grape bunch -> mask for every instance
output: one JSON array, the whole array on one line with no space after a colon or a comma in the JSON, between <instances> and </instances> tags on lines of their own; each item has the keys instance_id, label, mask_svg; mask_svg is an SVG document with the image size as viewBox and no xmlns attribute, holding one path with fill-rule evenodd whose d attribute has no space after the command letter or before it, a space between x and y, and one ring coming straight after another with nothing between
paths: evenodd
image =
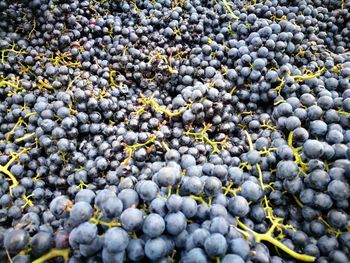
<instances>
[{"instance_id":1,"label":"grape bunch","mask_svg":"<svg viewBox=\"0 0 350 263\"><path fill-rule=\"evenodd\" d=\"M350 1L345 0L21 0L0 0L0 262L27 263L61 262L74 263L165 262L194 263L279 263L288 262L349 263L350 257Z\"/></svg>"}]
</instances>

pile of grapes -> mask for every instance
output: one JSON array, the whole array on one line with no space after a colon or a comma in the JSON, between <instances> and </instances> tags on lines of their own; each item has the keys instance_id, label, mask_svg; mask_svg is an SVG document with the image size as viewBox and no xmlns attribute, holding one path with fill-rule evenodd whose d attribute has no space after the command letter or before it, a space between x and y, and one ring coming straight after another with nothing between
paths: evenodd
<instances>
[{"instance_id":1,"label":"pile of grapes","mask_svg":"<svg viewBox=\"0 0 350 263\"><path fill-rule=\"evenodd\" d=\"M291 262L350 263L350 0L0 0L0 262L25 263L99 263L139 262L224 263L273 263Z\"/></svg>"}]
</instances>

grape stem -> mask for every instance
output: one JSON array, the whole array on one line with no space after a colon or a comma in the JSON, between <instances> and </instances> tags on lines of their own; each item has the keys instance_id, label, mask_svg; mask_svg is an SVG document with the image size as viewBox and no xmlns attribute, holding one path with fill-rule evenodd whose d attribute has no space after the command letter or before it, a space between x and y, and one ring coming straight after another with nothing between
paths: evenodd
<instances>
[{"instance_id":1,"label":"grape stem","mask_svg":"<svg viewBox=\"0 0 350 263\"><path fill-rule=\"evenodd\" d=\"M315 78L320 76L327 71L327 69L323 67L324 68L322 68L318 70L313 74L312 73L304 75L293 75L289 77L292 77L293 79L300 80L306 80Z\"/></svg>"},{"instance_id":2,"label":"grape stem","mask_svg":"<svg viewBox=\"0 0 350 263\"><path fill-rule=\"evenodd\" d=\"M12 163L16 161L20 155L28 151L28 149L23 149L22 151L18 153L14 153L12 156L12 157L4 166L0 165L0 173L2 173L8 176L9 179L11 180L12 184L10 187L10 193L12 196L12 188L13 188L19 184L19 183L16 177L9 171L9 167L10 167Z\"/></svg>"},{"instance_id":3,"label":"grape stem","mask_svg":"<svg viewBox=\"0 0 350 263\"><path fill-rule=\"evenodd\" d=\"M274 238L271 234L276 227L279 222L275 220L275 222L269 230L269 231L263 234L259 233L258 233L254 231L244 224L238 219L237 220L237 225L244 230L250 232L254 235L256 242L266 241L277 247L292 257L298 260L305 262L313 262L317 259L315 257L303 254L298 253L292 250L288 247L279 241Z\"/></svg>"},{"instance_id":4,"label":"grape stem","mask_svg":"<svg viewBox=\"0 0 350 263\"><path fill-rule=\"evenodd\" d=\"M154 135L152 135L149 140L143 143L138 143L133 145L129 145L125 144L125 151L127 152L128 156L123 162L123 164L128 164L136 150L141 147L147 147L147 145L154 143L155 139L156 141L156 136Z\"/></svg>"},{"instance_id":5,"label":"grape stem","mask_svg":"<svg viewBox=\"0 0 350 263\"><path fill-rule=\"evenodd\" d=\"M223 3L225 7L232 17L233 19L238 20L238 18L233 12L231 8L231 4L229 4L226 0L222 0Z\"/></svg>"},{"instance_id":6,"label":"grape stem","mask_svg":"<svg viewBox=\"0 0 350 263\"><path fill-rule=\"evenodd\" d=\"M58 257L63 257L64 261L67 262L69 258L70 249L68 248L64 249L51 249L50 251L39 258L33 261L33 263L44 263L53 258Z\"/></svg>"},{"instance_id":7,"label":"grape stem","mask_svg":"<svg viewBox=\"0 0 350 263\"><path fill-rule=\"evenodd\" d=\"M218 145L221 145L221 148L224 149L229 138L226 136L223 141L218 142L210 140L207 133L209 131L211 131L211 124L204 124L204 125L203 129L199 132L187 131L183 132L184 135L190 135L196 138L195 139L195 140L199 140L203 143L209 144L212 148L213 149L212 152L213 154L218 153L220 153L220 149L219 149Z\"/></svg>"},{"instance_id":8,"label":"grape stem","mask_svg":"<svg viewBox=\"0 0 350 263\"><path fill-rule=\"evenodd\" d=\"M152 107L155 111L164 114L170 118L175 117L180 115L191 106L191 102L185 105L184 108L181 109L177 111L171 111L164 106L159 105L154 99L153 97L149 98L144 97L146 96L141 95L140 101L142 105L140 109L134 113L138 115L139 115L143 113L148 105Z\"/></svg>"},{"instance_id":9,"label":"grape stem","mask_svg":"<svg viewBox=\"0 0 350 263\"><path fill-rule=\"evenodd\" d=\"M193 195L190 195L190 199L191 198L207 206L209 206L209 204L201 197Z\"/></svg>"},{"instance_id":10,"label":"grape stem","mask_svg":"<svg viewBox=\"0 0 350 263\"><path fill-rule=\"evenodd\" d=\"M291 131L288 136L288 140L287 141L289 146L292 150L294 155L296 164L298 164L300 166L301 172L305 174L305 176L308 169L308 164L302 161L301 156L301 154L299 154L299 151L303 149L301 147L295 148L293 145L293 132Z\"/></svg>"},{"instance_id":11,"label":"grape stem","mask_svg":"<svg viewBox=\"0 0 350 263\"><path fill-rule=\"evenodd\" d=\"M35 135L34 131L33 133L31 133L16 139L15 142L21 142L25 140L34 136L35 136Z\"/></svg>"},{"instance_id":12,"label":"grape stem","mask_svg":"<svg viewBox=\"0 0 350 263\"><path fill-rule=\"evenodd\" d=\"M245 130L244 131L244 132L246 136L247 141L249 146L249 150L252 151L254 150L254 148L250 134Z\"/></svg>"}]
</instances>

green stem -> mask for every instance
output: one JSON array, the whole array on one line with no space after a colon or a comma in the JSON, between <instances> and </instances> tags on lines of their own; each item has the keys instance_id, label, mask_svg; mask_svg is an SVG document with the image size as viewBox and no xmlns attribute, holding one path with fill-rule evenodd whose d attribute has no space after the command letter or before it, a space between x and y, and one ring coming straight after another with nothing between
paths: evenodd
<instances>
[{"instance_id":1,"label":"green stem","mask_svg":"<svg viewBox=\"0 0 350 263\"><path fill-rule=\"evenodd\" d=\"M261 187L263 190L265 189L265 185L263 181L263 178L261 169L260 164L256 164L256 167L258 171L259 177L258 179Z\"/></svg>"},{"instance_id":2,"label":"green stem","mask_svg":"<svg viewBox=\"0 0 350 263\"><path fill-rule=\"evenodd\" d=\"M269 232L262 234L256 232L251 229L244 224L238 219L237 221L237 225L244 230L250 232L254 235L256 242L266 241L270 243L276 247L280 249L292 257L300 261L307 262L313 262L317 259L314 257L309 255L297 253L279 241L272 237L271 233Z\"/></svg>"},{"instance_id":3,"label":"green stem","mask_svg":"<svg viewBox=\"0 0 350 263\"><path fill-rule=\"evenodd\" d=\"M15 142L21 142L31 137L35 136L35 135L34 131L33 133L31 133L16 139Z\"/></svg>"},{"instance_id":4,"label":"green stem","mask_svg":"<svg viewBox=\"0 0 350 263\"><path fill-rule=\"evenodd\" d=\"M295 79L304 80L312 79L318 77L323 74L323 73L327 71L326 68L323 68L319 70L314 74L312 75L301 75L289 76Z\"/></svg>"},{"instance_id":5,"label":"green stem","mask_svg":"<svg viewBox=\"0 0 350 263\"><path fill-rule=\"evenodd\" d=\"M172 193L172 186L168 186L168 190L167 197L168 200L171 195Z\"/></svg>"},{"instance_id":6,"label":"green stem","mask_svg":"<svg viewBox=\"0 0 350 263\"><path fill-rule=\"evenodd\" d=\"M254 149L251 137L249 133L245 130L244 131L244 132L246 136L247 142L248 140L249 150L251 151L255 150Z\"/></svg>"},{"instance_id":7,"label":"green stem","mask_svg":"<svg viewBox=\"0 0 350 263\"><path fill-rule=\"evenodd\" d=\"M222 0L223 3L227 10L231 15L233 19L238 20L238 18L233 12L230 5L226 0Z\"/></svg>"},{"instance_id":8,"label":"green stem","mask_svg":"<svg viewBox=\"0 0 350 263\"><path fill-rule=\"evenodd\" d=\"M209 206L209 204L201 197L199 197L194 195L190 195L190 199L191 198L195 200L200 202L201 203L207 205L205 206Z\"/></svg>"},{"instance_id":9,"label":"green stem","mask_svg":"<svg viewBox=\"0 0 350 263\"><path fill-rule=\"evenodd\" d=\"M64 261L67 262L69 258L70 249L68 248L66 249L52 249L47 253L39 258L33 261L33 263L44 263L48 261L53 258L58 257L63 257Z\"/></svg>"}]
</instances>

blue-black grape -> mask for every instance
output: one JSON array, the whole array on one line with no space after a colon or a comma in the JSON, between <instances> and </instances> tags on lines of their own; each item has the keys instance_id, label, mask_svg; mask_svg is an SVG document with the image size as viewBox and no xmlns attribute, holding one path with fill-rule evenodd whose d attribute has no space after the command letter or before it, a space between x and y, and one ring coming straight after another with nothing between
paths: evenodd
<instances>
[{"instance_id":1,"label":"blue-black grape","mask_svg":"<svg viewBox=\"0 0 350 263\"><path fill-rule=\"evenodd\" d=\"M169 262L207 262L214 260L225 262L280 262L287 261L348 262L349 240L347 233L349 220L350 174L350 66L349 1L231 1L55 1L0 1L1 18L0 109L0 242L7 251L6 259L14 262L53 261L82 262ZM278 246L280 251L275 251L279 241L296 253ZM266 234L260 243L257 233Z\"/></svg>"},{"instance_id":2,"label":"blue-black grape","mask_svg":"<svg viewBox=\"0 0 350 263\"><path fill-rule=\"evenodd\" d=\"M167 245L165 240L161 237L156 237L158 238L147 240L145 244L145 254L151 261L157 260L165 256L167 251Z\"/></svg>"},{"instance_id":3,"label":"blue-black grape","mask_svg":"<svg viewBox=\"0 0 350 263\"><path fill-rule=\"evenodd\" d=\"M159 215L154 213L150 213L145 219L142 228L144 233L150 237L153 238L160 236L164 231L165 229L165 223L164 218Z\"/></svg>"},{"instance_id":4,"label":"blue-black grape","mask_svg":"<svg viewBox=\"0 0 350 263\"><path fill-rule=\"evenodd\" d=\"M85 222L81 224L76 228L77 234L77 239L76 239L79 244L83 244L87 245L91 243L97 236L98 232L97 226L94 224L89 222Z\"/></svg>"},{"instance_id":5,"label":"blue-black grape","mask_svg":"<svg viewBox=\"0 0 350 263\"><path fill-rule=\"evenodd\" d=\"M229 242L228 251L231 253L237 254L245 260L247 260L250 258L251 254L251 249L247 240L242 237L240 237L238 238L233 239Z\"/></svg>"},{"instance_id":6,"label":"blue-black grape","mask_svg":"<svg viewBox=\"0 0 350 263\"><path fill-rule=\"evenodd\" d=\"M127 248L129 241L129 236L127 232L123 229L122 228L114 227L115 228L110 228L106 233L104 239L104 250L105 250L111 253L118 253L122 252Z\"/></svg>"},{"instance_id":7,"label":"blue-black grape","mask_svg":"<svg viewBox=\"0 0 350 263\"><path fill-rule=\"evenodd\" d=\"M81 253L84 257L90 257L100 252L103 247L103 242L102 238L98 237L94 238L89 244L81 244L79 245L79 249Z\"/></svg>"},{"instance_id":8,"label":"blue-black grape","mask_svg":"<svg viewBox=\"0 0 350 263\"><path fill-rule=\"evenodd\" d=\"M236 196L232 198L231 198L228 203L228 211L234 216L244 217L244 216L248 214L250 209L249 206L248 202L244 197L240 196Z\"/></svg>"},{"instance_id":9,"label":"blue-black grape","mask_svg":"<svg viewBox=\"0 0 350 263\"><path fill-rule=\"evenodd\" d=\"M125 251L120 252L116 253L112 253L107 250L108 249L103 249L102 252L102 259L104 263L120 263L124 262L125 258Z\"/></svg>"},{"instance_id":10,"label":"blue-black grape","mask_svg":"<svg viewBox=\"0 0 350 263\"><path fill-rule=\"evenodd\" d=\"M226 263L243 263L244 261L240 256L233 254L228 254L224 256L221 262Z\"/></svg>"},{"instance_id":11,"label":"blue-black grape","mask_svg":"<svg viewBox=\"0 0 350 263\"><path fill-rule=\"evenodd\" d=\"M136 262L141 260L145 257L144 246L145 244L143 240L141 239L131 239L129 242L128 246L126 251L127 251L128 258L133 261L137 261Z\"/></svg>"},{"instance_id":12,"label":"blue-black grape","mask_svg":"<svg viewBox=\"0 0 350 263\"><path fill-rule=\"evenodd\" d=\"M218 256L223 255L226 253L227 247L227 242L225 238L222 234L216 233L214 233L207 237L204 243L204 247L206 252L209 256Z\"/></svg>"},{"instance_id":13,"label":"blue-black grape","mask_svg":"<svg viewBox=\"0 0 350 263\"><path fill-rule=\"evenodd\" d=\"M127 209L123 211L120 217L120 220L123 227L125 229L128 231L133 231L137 230L141 228L143 223L143 217L144 215L142 211L136 208L127 208Z\"/></svg>"},{"instance_id":14,"label":"blue-black grape","mask_svg":"<svg viewBox=\"0 0 350 263\"><path fill-rule=\"evenodd\" d=\"M205 263L209 262L207 257L203 249L199 248L194 248L184 255L183 262L186 263Z\"/></svg>"},{"instance_id":15,"label":"blue-black grape","mask_svg":"<svg viewBox=\"0 0 350 263\"><path fill-rule=\"evenodd\" d=\"M79 224L88 220L92 217L93 211L93 210L90 204L86 202L82 201L81 202L77 202L77 203L73 205L72 209L70 210L69 217L75 225Z\"/></svg>"},{"instance_id":16,"label":"blue-black grape","mask_svg":"<svg viewBox=\"0 0 350 263\"><path fill-rule=\"evenodd\" d=\"M186 218L182 212L178 212L174 213L170 213L166 215L165 219L166 225L166 229L169 234L173 235L177 235L183 231L186 227L187 225Z\"/></svg>"},{"instance_id":17,"label":"blue-black grape","mask_svg":"<svg viewBox=\"0 0 350 263\"><path fill-rule=\"evenodd\" d=\"M11 253L17 253L24 249L27 245L29 241L29 236L27 232L25 230L21 229L14 229L7 231L4 236L3 245L4 243L4 248L8 250Z\"/></svg>"},{"instance_id":18,"label":"blue-black grape","mask_svg":"<svg viewBox=\"0 0 350 263\"><path fill-rule=\"evenodd\" d=\"M51 234L46 232L41 231L32 237L31 242L31 252L35 257L39 257L44 254L48 251L53 247L53 238Z\"/></svg>"},{"instance_id":19,"label":"blue-black grape","mask_svg":"<svg viewBox=\"0 0 350 263\"><path fill-rule=\"evenodd\" d=\"M101 210L105 217L110 218L115 218L119 217L123 210L123 204L121 200L119 198L115 197L109 197L111 198L107 198L104 203L101 204Z\"/></svg>"}]
</instances>

